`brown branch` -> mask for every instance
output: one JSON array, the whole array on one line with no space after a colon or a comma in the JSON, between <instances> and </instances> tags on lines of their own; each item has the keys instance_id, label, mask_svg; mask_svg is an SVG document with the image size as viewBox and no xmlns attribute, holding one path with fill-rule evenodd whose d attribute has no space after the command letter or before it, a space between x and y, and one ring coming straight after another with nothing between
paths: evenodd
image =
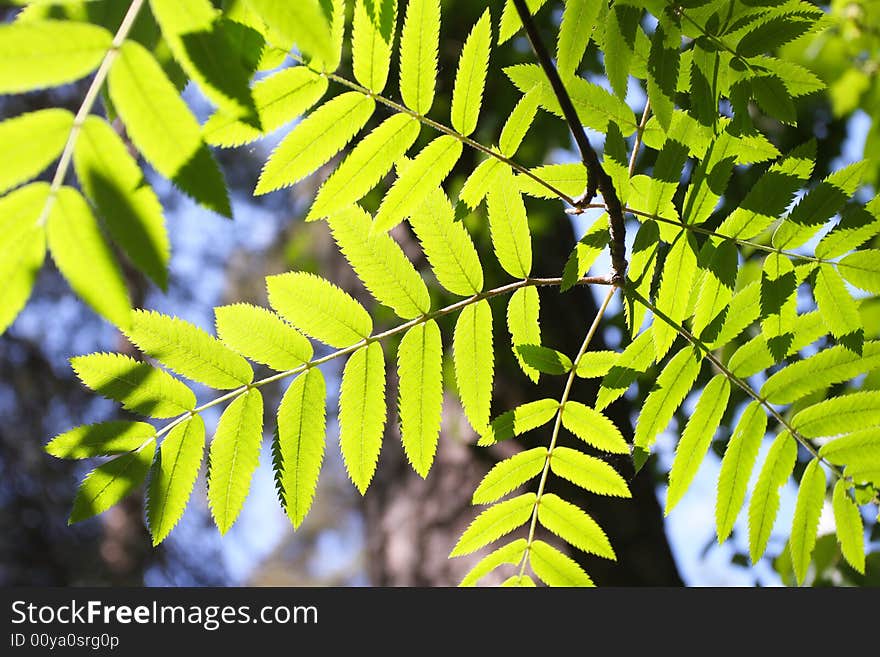
<instances>
[{"instance_id":1,"label":"brown branch","mask_svg":"<svg viewBox=\"0 0 880 657\"><path fill-rule=\"evenodd\" d=\"M547 77L580 153L582 161L588 172L588 180L586 192L574 202L574 206L578 206L590 203L598 190L602 195L608 208L612 277L615 284L619 286L624 285L627 265L625 242L625 225L622 206L611 178L602 166L595 151L590 144L570 97L542 40L526 4L526 0L512 0L515 6L534 52Z\"/></svg>"}]
</instances>

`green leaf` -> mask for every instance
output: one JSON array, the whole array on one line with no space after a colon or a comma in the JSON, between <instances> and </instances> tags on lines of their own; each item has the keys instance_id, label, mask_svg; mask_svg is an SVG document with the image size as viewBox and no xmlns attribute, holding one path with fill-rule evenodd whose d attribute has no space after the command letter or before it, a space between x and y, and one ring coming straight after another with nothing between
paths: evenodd
<instances>
[{"instance_id":1,"label":"green leaf","mask_svg":"<svg viewBox=\"0 0 880 657\"><path fill-rule=\"evenodd\" d=\"M582 509L552 493L545 493L540 499L538 506L538 520L544 527L570 544L585 552L616 561L615 553L606 535L599 525L586 513Z\"/></svg>"},{"instance_id":2,"label":"green leaf","mask_svg":"<svg viewBox=\"0 0 880 657\"><path fill-rule=\"evenodd\" d=\"M385 390L385 363L381 344L376 341L354 352L347 362L343 373L339 399L339 441L347 472L361 494L365 493L375 471L381 446L386 417Z\"/></svg>"},{"instance_id":3,"label":"green leaf","mask_svg":"<svg viewBox=\"0 0 880 657\"><path fill-rule=\"evenodd\" d=\"M795 149L783 160L772 165L749 190L742 201L717 229L717 233L740 239L751 239L765 230L781 215L791 202L793 195L809 178L813 170L816 146L812 141Z\"/></svg>"},{"instance_id":4,"label":"green leaf","mask_svg":"<svg viewBox=\"0 0 880 657\"><path fill-rule=\"evenodd\" d=\"M352 206L329 217L330 228L341 251L365 286L379 302L393 309L401 318L412 319L428 313L431 308L430 296L422 278L394 239L384 232L371 232L372 222L370 215L358 206Z\"/></svg>"},{"instance_id":5,"label":"green leaf","mask_svg":"<svg viewBox=\"0 0 880 657\"><path fill-rule=\"evenodd\" d=\"M386 193L375 216L373 230L386 232L417 210L424 199L435 188L440 185L455 165L461 155L463 146L459 140L449 135L443 135L435 139L424 147Z\"/></svg>"},{"instance_id":6,"label":"green leaf","mask_svg":"<svg viewBox=\"0 0 880 657\"><path fill-rule=\"evenodd\" d=\"M723 457L718 480L718 494L716 504L716 526L719 545L724 542L730 534L737 516L745 498L747 486L758 455L759 449L765 433L767 424L767 417L759 402L751 402L746 408L738 422Z\"/></svg>"},{"instance_id":7,"label":"green leaf","mask_svg":"<svg viewBox=\"0 0 880 657\"><path fill-rule=\"evenodd\" d=\"M204 449L205 427L201 416L193 415L173 429L164 439L154 461L151 471L146 503L148 524L154 547L162 542L176 525L184 511L200 469Z\"/></svg>"},{"instance_id":8,"label":"green leaf","mask_svg":"<svg viewBox=\"0 0 880 657\"><path fill-rule=\"evenodd\" d=\"M537 382L539 375L539 370L526 363L517 348L519 345L539 344L541 339L539 320L540 304L540 298L536 287L519 288L511 295L507 309L507 324L510 335L514 354L522 370L533 382Z\"/></svg>"},{"instance_id":9,"label":"green leaf","mask_svg":"<svg viewBox=\"0 0 880 657\"><path fill-rule=\"evenodd\" d=\"M399 400L399 413L401 425L401 437L405 452L415 471L425 479L434 460L441 425L443 393L442 378L442 342L439 328L433 319L408 330L402 339L398 348Z\"/></svg>"},{"instance_id":10,"label":"green leaf","mask_svg":"<svg viewBox=\"0 0 880 657\"><path fill-rule=\"evenodd\" d=\"M544 165L529 170L537 178L552 185L556 188L570 196L579 196L585 189L587 182L587 173L583 164L579 163ZM556 195L545 186L529 176L523 175L517 175L515 179L523 193L537 198L556 199Z\"/></svg>"},{"instance_id":11,"label":"green leaf","mask_svg":"<svg viewBox=\"0 0 880 657\"><path fill-rule=\"evenodd\" d=\"M692 330L694 334L700 336L708 326L722 319L732 298L736 281L738 266L738 253L735 243L729 240L725 240L715 245L707 243L710 255L708 261L702 268L705 272L701 284L693 321Z\"/></svg>"},{"instance_id":12,"label":"green leaf","mask_svg":"<svg viewBox=\"0 0 880 657\"><path fill-rule=\"evenodd\" d=\"M880 234L880 196L876 196L865 208L857 207L845 208L841 221L816 245L815 254L818 258L829 259L844 255L860 246L868 240Z\"/></svg>"},{"instance_id":13,"label":"green leaf","mask_svg":"<svg viewBox=\"0 0 880 657\"><path fill-rule=\"evenodd\" d=\"M655 361L655 354L652 337L653 331L645 331L639 335L622 352L616 362L602 380L596 403L596 409L601 410L620 397L639 376L645 373Z\"/></svg>"},{"instance_id":14,"label":"green leaf","mask_svg":"<svg viewBox=\"0 0 880 657\"><path fill-rule=\"evenodd\" d=\"M46 452L59 458L76 459L123 454L137 449L156 435L156 430L152 425L142 422L120 421L110 421L80 426L58 435L44 447Z\"/></svg>"},{"instance_id":15,"label":"green leaf","mask_svg":"<svg viewBox=\"0 0 880 657\"><path fill-rule=\"evenodd\" d=\"M615 3L609 11L605 22L604 39L604 60L607 77L616 95L621 99L625 98L630 67L634 54L636 35L642 10L637 6L624 3Z\"/></svg>"},{"instance_id":16,"label":"green leaf","mask_svg":"<svg viewBox=\"0 0 880 657\"><path fill-rule=\"evenodd\" d=\"M598 0L566 0L557 39L557 67L561 74L574 75L579 67L589 42L589 37L597 25L597 21L602 3Z\"/></svg>"},{"instance_id":17,"label":"green leaf","mask_svg":"<svg viewBox=\"0 0 880 657\"><path fill-rule=\"evenodd\" d=\"M522 28L521 20L512 0L506 0L504 4L499 26L499 36L498 43L502 44L518 33ZM532 15L536 14L546 2L548 0L526 0L526 5L529 11Z\"/></svg>"},{"instance_id":18,"label":"green leaf","mask_svg":"<svg viewBox=\"0 0 880 657\"><path fill-rule=\"evenodd\" d=\"M283 397L278 409L278 442L281 466L280 482L284 495L284 507L295 528L299 527L307 514L312 503L322 464L325 444L326 407L326 385L322 372L317 368L311 368L292 382Z\"/></svg>"},{"instance_id":19,"label":"green leaf","mask_svg":"<svg viewBox=\"0 0 880 657\"><path fill-rule=\"evenodd\" d=\"M452 96L451 117L452 124L456 131L465 136L470 135L475 130L480 112L488 65L492 38L490 11L486 9L469 34L463 46L458 64Z\"/></svg>"},{"instance_id":20,"label":"green leaf","mask_svg":"<svg viewBox=\"0 0 880 657\"><path fill-rule=\"evenodd\" d=\"M864 344L861 356L841 345L821 350L812 356L789 365L771 375L760 389L761 396L773 404L790 404L810 394L835 384L850 380L860 375L880 368L880 342L872 341Z\"/></svg>"},{"instance_id":21,"label":"green leaf","mask_svg":"<svg viewBox=\"0 0 880 657\"><path fill-rule=\"evenodd\" d=\"M494 505L483 511L474 519L462 535L454 547L449 556L453 557L467 555L483 547L523 525L530 519L537 498L535 494L530 492Z\"/></svg>"},{"instance_id":22,"label":"green leaf","mask_svg":"<svg viewBox=\"0 0 880 657\"><path fill-rule=\"evenodd\" d=\"M761 309L762 329L771 353L777 362L785 356L794 336L794 323L796 316L796 298L797 282L794 267L789 258L779 253L770 253L765 260L761 281Z\"/></svg>"},{"instance_id":23,"label":"green leaf","mask_svg":"<svg viewBox=\"0 0 880 657\"><path fill-rule=\"evenodd\" d=\"M648 74L647 83L648 96L651 102L651 108L663 128L668 132L670 128L674 109L676 88L679 71L681 35L679 29L672 22L661 20L652 36L647 69Z\"/></svg>"},{"instance_id":24,"label":"green leaf","mask_svg":"<svg viewBox=\"0 0 880 657\"><path fill-rule=\"evenodd\" d=\"M601 495L630 498L631 494L626 482L613 467L600 459L584 454L576 450L561 446L556 446L550 457L550 468L553 473L593 493Z\"/></svg>"},{"instance_id":25,"label":"green leaf","mask_svg":"<svg viewBox=\"0 0 880 657\"><path fill-rule=\"evenodd\" d=\"M515 184L512 171L506 166L489 189L487 198L489 222L494 252L503 269L516 278L528 278L532 265L531 237L525 207L520 193Z\"/></svg>"},{"instance_id":26,"label":"green leaf","mask_svg":"<svg viewBox=\"0 0 880 657\"><path fill-rule=\"evenodd\" d=\"M857 505L850 499L845 482L840 478L835 485L832 502L835 520L837 537L845 559L858 573L865 574L865 554L863 521Z\"/></svg>"},{"instance_id":27,"label":"green leaf","mask_svg":"<svg viewBox=\"0 0 880 657\"><path fill-rule=\"evenodd\" d=\"M248 76L252 75L259 70L264 70L260 66L264 58L264 53L268 57L270 52L277 48L267 43L263 34L264 26L257 16L242 2L238 2L236 7L227 5L226 11L217 17L217 29L223 33L224 37L228 43L233 55L237 57Z\"/></svg>"},{"instance_id":28,"label":"green leaf","mask_svg":"<svg viewBox=\"0 0 880 657\"><path fill-rule=\"evenodd\" d=\"M519 538L495 550L480 560L465 576L458 586L465 587L475 586L479 580L500 566L506 564L511 564L516 565L521 562L524 554L527 543L525 539Z\"/></svg>"},{"instance_id":29,"label":"green leaf","mask_svg":"<svg viewBox=\"0 0 880 657\"><path fill-rule=\"evenodd\" d=\"M494 374L494 362L492 316L491 309L487 300L483 299L463 309L456 322L453 338L453 361L457 387L467 419L473 428L479 433L483 433L489 423Z\"/></svg>"},{"instance_id":30,"label":"green leaf","mask_svg":"<svg viewBox=\"0 0 880 657\"><path fill-rule=\"evenodd\" d=\"M416 119L406 114L394 114L361 140L346 159L322 186L309 212L307 220L323 218L340 211L364 197L390 170L393 164L400 159L416 140L420 130L420 124Z\"/></svg>"},{"instance_id":31,"label":"green leaf","mask_svg":"<svg viewBox=\"0 0 880 657\"><path fill-rule=\"evenodd\" d=\"M407 5L405 20L401 37L400 52L400 92L406 106L418 114L427 115L433 103L436 81L438 62L439 32L441 21L441 10L439 0L411 0Z\"/></svg>"},{"instance_id":32,"label":"green leaf","mask_svg":"<svg viewBox=\"0 0 880 657\"><path fill-rule=\"evenodd\" d=\"M202 140L200 127L196 119L151 53L138 43L128 40L121 47L108 77L109 93L113 106L125 125L128 137L155 169L203 206L226 217L231 217L231 210L223 176L216 162Z\"/></svg>"},{"instance_id":33,"label":"green leaf","mask_svg":"<svg viewBox=\"0 0 880 657\"><path fill-rule=\"evenodd\" d=\"M570 371L572 367L572 362L565 354L550 348L533 344L521 344L515 346L516 352L526 365L535 370L542 373L554 375L559 375L564 374Z\"/></svg>"},{"instance_id":34,"label":"green leaf","mask_svg":"<svg viewBox=\"0 0 880 657\"><path fill-rule=\"evenodd\" d=\"M782 124L797 125L797 110L781 79L774 75L763 75L751 78L749 82L752 96L760 108L768 115L779 120Z\"/></svg>"},{"instance_id":35,"label":"green leaf","mask_svg":"<svg viewBox=\"0 0 880 657\"><path fill-rule=\"evenodd\" d=\"M688 231L681 231L672 246L662 264L662 275L656 305L671 321L681 325L686 317L689 294L697 274L697 247L693 234ZM677 335L677 329L658 316L653 322L652 329L656 359L661 359L668 351Z\"/></svg>"},{"instance_id":36,"label":"green leaf","mask_svg":"<svg viewBox=\"0 0 880 657\"><path fill-rule=\"evenodd\" d=\"M25 305L45 257L46 243L45 229L37 223L47 201L50 186L46 183L34 183L0 198L0 333L4 332Z\"/></svg>"},{"instance_id":37,"label":"green leaf","mask_svg":"<svg viewBox=\"0 0 880 657\"><path fill-rule=\"evenodd\" d=\"M246 303L238 303L214 308L217 335L225 344L253 361L266 365L277 371L285 371L299 367L311 360L313 356L313 349L308 339L269 310Z\"/></svg>"},{"instance_id":38,"label":"green leaf","mask_svg":"<svg viewBox=\"0 0 880 657\"><path fill-rule=\"evenodd\" d=\"M484 282L482 267L471 237L462 222L455 221L453 209L445 193L440 188L434 188L428 192L422 203L412 212L409 221L421 244L423 250L440 284L450 292L462 296L470 296L482 291Z\"/></svg>"},{"instance_id":39,"label":"green leaf","mask_svg":"<svg viewBox=\"0 0 880 657\"><path fill-rule=\"evenodd\" d=\"M199 88L210 101L232 116L241 117L259 127L259 121L251 91L248 85L250 74L237 56L234 48L218 19L218 14L209 0L189 0L185 4L174 0L150 0L151 12L159 25L165 42L186 75L198 84Z\"/></svg>"},{"instance_id":40,"label":"green leaf","mask_svg":"<svg viewBox=\"0 0 880 657\"><path fill-rule=\"evenodd\" d=\"M610 121L616 123L626 137L636 131L637 125L632 109L621 99L600 86L576 76L563 76L562 80L569 92L572 102L579 117L585 126L601 132L607 132ZM556 98L540 67L532 64L523 64L506 67L503 71L523 94L535 88L541 97L541 105L548 111L562 118L562 111Z\"/></svg>"},{"instance_id":41,"label":"green leaf","mask_svg":"<svg viewBox=\"0 0 880 657\"><path fill-rule=\"evenodd\" d=\"M742 346L731 357L727 365L735 375L742 377L746 377L768 368L777 362L777 358L771 353L771 349L766 338L762 335L757 335ZM826 334L827 329L817 310L796 316L793 324L794 338L784 355L789 356L797 352Z\"/></svg>"},{"instance_id":42,"label":"green leaf","mask_svg":"<svg viewBox=\"0 0 880 657\"><path fill-rule=\"evenodd\" d=\"M802 477L797 499L791 533L790 544L790 550L792 561L798 584L803 584L816 541L819 521L825 497L826 477L817 459L812 459L808 465Z\"/></svg>"},{"instance_id":43,"label":"green leaf","mask_svg":"<svg viewBox=\"0 0 880 657\"><path fill-rule=\"evenodd\" d=\"M253 372L246 360L200 328L179 318L164 315L153 311L137 310L132 313L131 326L125 333L129 340L143 352L183 376L220 390L237 388L253 381Z\"/></svg>"},{"instance_id":44,"label":"green leaf","mask_svg":"<svg viewBox=\"0 0 880 657\"><path fill-rule=\"evenodd\" d=\"M719 318L709 323L702 336L704 340L714 336L706 345L713 349L727 344L737 337L760 316L760 295L761 287L759 281L753 281L734 294L727 308ZM719 321L721 324L716 333L716 326Z\"/></svg>"},{"instance_id":45,"label":"green leaf","mask_svg":"<svg viewBox=\"0 0 880 657\"><path fill-rule=\"evenodd\" d=\"M880 425L880 391L856 392L855 393L824 400L797 413L792 419L792 427L805 438L812 438L837 435Z\"/></svg>"},{"instance_id":46,"label":"green leaf","mask_svg":"<svg viewBox=\"0 0 880 657\"><path fill-rule=\"evenodd\" d=\"M797 443L788 431L783 431L772 444L759 476L750 500L748 514L750 555L752 563L756 564L764 554L778 513L780 497L779 490L788 480L792 473L797 458Z\"/></svg>"},{"instance_id":47,"label":"green leaf","mask_svg":"<svg viewBox=\"0 0 880 657\"><path fill-rule=\"evenodd\" d=\"M559 401L548 398L525 403L511 410L504 412L493 420L478 442L478 446L488 446L500 441L509 439L542 426L546 424L555 417L559 408Z\"/></svg>"},{"instance_id":48,"label":"green leaf","mask_svg":"<svg viewBox=\"0 0 880 657\"><path fill-rule=\"evenodd\" d=\"M696 380L702 365L701 351L689 346L684 348L671 358L658 377L654 386L644 403L635 426L634 445L648 451L656 439L657 435L667 427L676 411L690 391Z\"/></svg>"},{"instance_id":49,"label":"green leaf","mask_svg":"<svg viewBox=\"0 0 880 657\"><path fill-rule=\"evenodd\" d=\"M726 131L716 137L715 141L711 142L705 156L697 166L692 176L692 182L685 198L682 213L682 222L686 224L699 225L706 221L712 214L720 198L725 191L741 145L733 135Z\"/></svg>"},{"instance_id":50,"label":"green leaf","mask_svg":"<svg viewBox=\"0 0 880 657\"><path fill-rule=\"evenodd\" d=\"M542 472L547 459L548 452L545 447L538 447L520 452L499 462L486 474L473 494L472 504L488 504L496 501L518 488Z\"/></svg>"},{"instance_id":51,"label":"green leaf","mask_svg":"<svg viewBox=\"0 0 880 657\"><path fill-rule=\"evenodd\" d=\"M579 402L568 400L562 410L562 423L565 428L588 444L600 450L612 453L627 454L631 451L620 431L612 421L596 410L588 407Z\"/></svg>"},{"instance_id":52,"label":"green leaf","mask_svg":"<svg viewBox=\"0 0 880 657\"><path fill-rule=\"evenodd\" d=\"M676 448L675 455L669 474L669 486L667 491L664 515L669 514L688 490L711 444L729 401L731 389L730 381L722 374L718 374L710 380L703 390L691 416L686 425Z\"/></svg>"},{"instance_id":53,"label":"green leaf","mask_svg":"<svg viewBox=\"0 0 880 657\"><path fill-rule=\"evenodd\" d=\"M267 277L268 299L275 311L305 334L336 348L348 347L368 337L372 332L372 321L366 310L351 296L333 284L313 274L302 272L290 272Z\"/></svg>"},{"instance_id":54,"label":"green leaf","mask_svg":"<svg viewBox=\"0 0 880 657\"><path fill-rule=\"evenodd\" d=\"M761 20L749 27L736 46L736 53L742 57L752 57L765 52L770 52L810 31L815 24L815 20L795 14L786 15L784 14Z\"/></svg>"},{"instance_id":55,"label":"green leaf","mask_svg":"<svg viewBox=\"0 0 880 657\"><path fill-rule=\"evenodd\" d=\"M818 454L832 464L861 467L863 464L868 466L880 459L880 428L875 427L856 431L835 439L823 445Z\"/></svg>"},{"instance_id":56,"label":"green leaf","mask_svg":"<svg viewBox=\"0 0 880 657\"><path fill-rule=\"evenodd\" d=\"M855 252L841 259L838 264L838 271L849 283L858 288L876 294L880 294L880 250L874 249Z\"/></svg>"},{"instance_id":57,"label":"green leaf","mask_svg":"<svg viewBox=\"0 0 880 657\"><path fill-rule=\"evenodd\" d=\"M608 216L605 212L588 230L584 236L576 244L564 266L563 279L560 291L566 291L575 285L591 268L600 254L606 250L609 241L608 222Z\"/></svg>"},{"instance_id":58,"label":"green leaf","mask_svg":"<svg viewBox=\"0 0 880 657\"><path fill-rule=\"evenodd\" d=\"M251 9L263 18L270 30L270 34L275 33L283 40L277 44L287 49L294 44L311 56L327 60L333 60L335 56L333 39L326 16L321 6L321 0L299 0L293 3L282 0L245 0Z\"/></svg>"},{"instance_id":59,"label":"green leaf","mask_svg":"<svg viewBox=\"0 0 880 657\"><path fill-rule=\"evenodd\" d=\"M49 200L50 206L47 224L48 245L54 261L65 278L74 290L90 307L120 328L129 327L131 310L128 292L119 266L112 250L101 232L98 222L87 203L78 191L70 187L61 187L56 194L54 200Z\"/></svg>"},{"instance_id":60,"label":"green leaf","mask_svg":"<svg viewBox=\"0 0 880 657\"><path fill-rule=\"evenodd\" d=\"M540 102L540 97L537 93L529 92L524 94L511 113L505 123L499 139L499 149L504 156L511 157L515 154L536 117Z\"/></svg>"},{"instance_id":61,"label":"green leaf","mask_svg":"<svg viewBox=\"0 0 880 657\"><path fill-rule=\"evenodd\" d=\"M387 81L394 44L397 15L397 0L356 0L353 21L352 46L353 71L357 81L376 94L381 93Z\"/></svg>"},{"instance_id":62,"label":"green leaf","mask_svg":"<svg viewBox=\"0 0 880 657\"><path fill-rule=\"evenodd\" d=\"M252 388L231 402L221 416L210 446L209 461L208 500L212 515L221 534L225 534L237 519L248 493L252 477L258 463L262 437L263 415L263 401L259 389Z\"/></svg>"},{"instance_id":63,"label":"green leaf","mask_svg":"<svg viewBox=\"0 0 880 657\"><path fill-rule=\"evenodd\" d=\"M164 290L167 284L167 270L170 249L169 240L164 223L162 205L120 137L105 120L92 116L85 119L76 142L73 158L76 174L83 191L95 205L113 239L124 251L135 265Z\"/></svg>"},{"instance_id":64,"label":"green leaf","mask_svg":"<svg viewBox=\"0 0 880 657\"><path fill-rule=\"evenodd\" d=\"M533 587L537 586L529 575L513 575L500 584L501 587L522 587L524 588Z\"/></svg>"},{"instance_id":65,"label":"green leaf","mask_svg":"<svg viewBox=\"0 0 880 657\"><path fill-rule=\"evenodd\" d=\"M660 231L657 223L653 220L648 220L640 226L632 246L627 274L627 288L639 294L644 298L649 298L654 278L660 239ZM633 296L625 295L625 310L630 335L634 338L640 330L648 309Z\"/></svg>"},{"instance_id":66,"label":"green leaf","mask_svg":"<svg viewBox=\"0 0 880 657\"><path fill-rule=\"evenodd\" d=\"M493 185L496 177L506 165L496 157L489 157L477 165L475 169L468 176L459 193L459 200L463 202L472 210L476 209L488 192L489 188Z\"/></svg>"},{"instance_id":67,"label":"green leaf","mask_svg":"<svg viewBox=\"0 0 880 657\"><path fill-rule=\"evenodd\" d=\"M204 139L208 144L225 147L233 147L250 143L273 132L313 106L326 92L328 84L327 78L319 75L304 66L297 66L281 70L257 82L253 88L253 98L261 129L256 128L232 114L228 114L220 110L211 115L202 128Z\"/></svg>"},{"instance_id":68,"label":"green leaf","mask_svg":"<svg viewBox=\"0 0 880 657\"><path fill-rule=\"evenodd\" d=\"M68 524L71 524L85 520L101 513L119 502L141 484L148 474L156 447L155 440L149 440L145 445L134 451L115 458L97 467L88 473L81 483L74 500Z\"/></svg>"},{"instance_id":69,"label":"green leaf","mask_svg":"<svg viewBox=\"0 0 880 657\"><path fill-rule=\"evenodd\" d=\"M4 192L34 178L59 157L66 143L73 124L73 116L71 112L58 108L51 108L27 113L0 122L0 148L5 155L4 161L0 165L0 194Z\"/></svg>"},{"instance_id":70,"label":"green leaf","mask_svg":"<svg viewBox=\"0 0 880 657\"><path fill-rule=\"evenodd\" d=\"M559 587L591 587L595 585L578 563L568 556L541 540L534 540L530 546L529 555L529 563L536 576L550 586Z\"/></svg>"},{"instance_id":71,"label":"green leaf","mask_svg":"<svg viewBox=\"0 0 880 657\"><path fill-rule=\"evenodd\" d=\"M618 352L607 350L601 350L599 351L588 351L582 355L577 364L576 371L576 375L582 378L593 378L604 377L618 361L620 355Z\"/></svg>"},{"instance_id":72,"label":"green leaf","mask_svg":"<svg viewBox=\"0 0 880 657\"><path fill-rule=\"evenodd\" d=\"M338 153L363 127L375 110L375 100L355 90L338 95L315 110L295 127L275 148L263 168L253 194L260 195L293 185L312 173Z\"/></svg>"},{"instance_id":73,"label":"green leaf","mask_svg":"<svg viewBox=\"0 0 880 657\"><path fill-rule=\"evenodd\" d=\"M137 361L127 355L108 353L95 353L90 355L71 358L71 366L84 385L103 396L120 402L125 409L139 414L157 418L174 417L195 409L196 397L187 386L169 374L146 363Z\"/></svg>"},{"instance_id":74,"label":"green leaf","mask_svg":"<svg viewBox=\"0 0 880 657\"><path fill-rule=\"evenodd\" d=\"M785 218L773 234L772 245L778 248L792 249L801 246L811 239L831 217L840 211L859 186L866 172L867 166L866 161L861 161L834 172L806 194Z\"/></svg>"},{"instance_id":75,"label":"green leaf","mask_svg":"<svg viewBox=\"0 0 880 657\"><path fill-rule=\"evenodd\" d=\"M57 20L32 20L0 25L0 94L12 94L65 84L86 76L97 67L110 48L113 37L106 29L89 23Z\"/></svg>"}]
</instances>

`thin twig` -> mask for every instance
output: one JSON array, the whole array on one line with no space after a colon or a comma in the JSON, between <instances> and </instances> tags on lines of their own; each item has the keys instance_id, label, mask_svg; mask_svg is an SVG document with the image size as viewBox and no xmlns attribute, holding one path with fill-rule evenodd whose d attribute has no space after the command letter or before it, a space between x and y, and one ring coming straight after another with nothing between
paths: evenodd
<instances>
[{"instance_id":1,"label":"thin twig","mask_svg":"<svg viewBox=\"0 0 880 657\"><path fill-rule=\"evenodd\" d=\"M601 164L596 153L591 146L566 88L540 36L527 6L525 0L512 0L518 13L534 52L545 74L556 97L588 172L588 180L586 192L572 204L576 206L592 202L597 190L601 193L608 208L611 261L614 283L620 286L624 285L627 265L625 243L625 224L622 205L612 180Z\"/></svg>"}]
</instances>

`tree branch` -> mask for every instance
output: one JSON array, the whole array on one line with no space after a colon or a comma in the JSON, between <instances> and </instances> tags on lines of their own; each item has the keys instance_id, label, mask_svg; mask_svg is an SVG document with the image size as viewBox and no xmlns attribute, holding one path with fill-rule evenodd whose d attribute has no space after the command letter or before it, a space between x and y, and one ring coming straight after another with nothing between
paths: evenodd
<instances>
[{"instance_id":1,"label":"tree branch","mask_svg":"<svg viewBox=\"0 0 880 657\"><path fill-rule=\"evenodd\" d=\"M612 180L600 163L597 155L590 144L570 97L542 40L526 4L525 0L512 0L525 29L529 41L559 103L563 114L580 152L582 161L588 172L588 180L586 192L574 202L575 207L592 202L597 190L602 194L608 209L612 276L614 283L619 286L624 285L627 265L625 243L625 225L622 206Z\"/></svg>"}]
</instances>

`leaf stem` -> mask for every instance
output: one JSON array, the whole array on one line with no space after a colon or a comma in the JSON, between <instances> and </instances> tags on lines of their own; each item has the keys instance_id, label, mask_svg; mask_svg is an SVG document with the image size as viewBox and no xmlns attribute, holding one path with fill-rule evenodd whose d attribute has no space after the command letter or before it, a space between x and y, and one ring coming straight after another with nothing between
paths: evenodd
<instances>
[{"instance_id":1,"label":"leaf stem","mask_svg":"<svg viewBox=\"0 0 880 657\"><path fill-rule=\"evenodd\" d=\"M44 226L47 220L58 192L63 184L70 166L75 146L83 124L90 114L112 65L118 55L119 50L127 37L144 3L144 0L132 0L130 5L116 33L89 86L81 104L76 114L69 134L54 174L47 199L37 221L37 226Z\"/></svg>"},{"instance_id":2,"label":"leaf stem","mask_svg":"<svg viewBox=\"0 0 880 657\"><path fill-rule=\"evenodd\" d=\"M253 388L258 388L293 376L341 357L352 353L369 344L404 332L413 327L460 310L479 301L514 292L518 289L527 287L560 286L563 278L542 278L530 277L517 280L502 286L478 293L432 312L425 314L379 333L372 335L344 348L337 350L296 367L239 387L201 405L179 416L156 432L155 438L160 437L191 417L205 410L236 398ZM582 277L576 284L583 285L611 285L610 277L605 276Z\"/></svg>"},{"instance_id":3,"label":"leaf stem","mask_svg":"<svg viewBox=\"0 0 880 657\"><path fill-rule=\"evenodd\" d=\"M539 505L547 482L552 454L557 442L560 430L563 409L569 398L578 365L588 348L596 332L610 302L618 287L614 286L609 290L592 323L577 354L573 360L556 415L550 443L539 483L530 523L527 541L519 568L519 578L523 576L530 549L533 544L537 522Z\"/></svg>"}]
</instances>

